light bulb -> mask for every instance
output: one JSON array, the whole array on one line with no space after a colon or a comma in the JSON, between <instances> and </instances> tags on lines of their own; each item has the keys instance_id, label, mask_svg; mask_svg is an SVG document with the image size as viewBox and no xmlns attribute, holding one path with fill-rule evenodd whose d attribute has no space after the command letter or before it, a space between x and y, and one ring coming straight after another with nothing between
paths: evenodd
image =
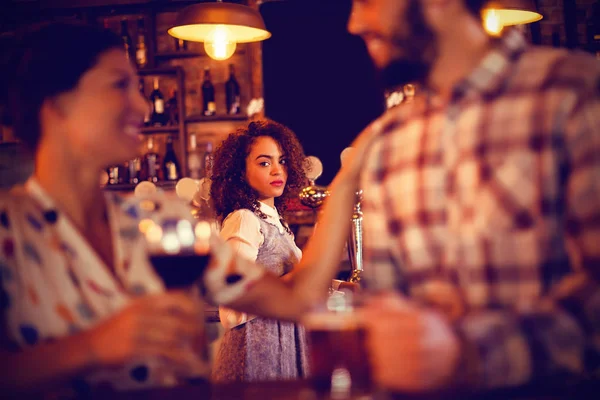
<instances>
[{"instance_id":1,"label":"light bulb","mask_svg":"<svg viewBox=\"0 0 600 400\"><path fill-rule=\"evenodd\" d=\"M484 23L484 27L486 31L490 34L494 36L498 36L502 32L503 28L503 24L501 22L497 12L493 9L489 9L485 11Z\"/></svg>"},{"instance_id":2,"label":"light bulb","mask_svg":"<svg viewBox=\"0 0 600 400\"><path fill-rule=\"evenodd\" d=\"M209 34L207 39L204 44L204 48L207 54L212 58L216 60L224 60L230 58L236 50L236 42L232 39L232 35L229 29L224 25L217 25Z\"/></svg>"}]
</instances>

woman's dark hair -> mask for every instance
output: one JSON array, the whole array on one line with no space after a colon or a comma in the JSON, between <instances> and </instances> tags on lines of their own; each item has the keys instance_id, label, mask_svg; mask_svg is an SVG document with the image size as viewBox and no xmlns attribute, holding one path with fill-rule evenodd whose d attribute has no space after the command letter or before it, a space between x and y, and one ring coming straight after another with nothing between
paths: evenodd
<instances>
[{"instance_id":1,"label":"woman's dark hair","mask_svg":"<svg viewBox=\"0 0 600 400\"><path fill-rule=\"evenodd\" d=\"M16 136L22 140L31 150L36 151L40 140L41 132L39 116L40 109L45 100L74 89L83 75L96 64L100 55L107 50L115 48L123 48L122 41L116 34L106 29L90 25L71 23L51 23L36 28L35 30L19 34L11 51L11 56L7 58L5 92L5 122L12 125Z\"/></svg>"},{"instance_id":2,"label":"woman's dark hair","mask_svg":"<svg viewBox=\"0 0 600 400\"><path fill-rule=\"evenodd\" d=\"M274 202L279 215L283 218L286 207L285 201L297 195L299 191L307 182L303 169L306 164L304 152L295 134L287 127L271 120L252 121L247 128L242 128L228 136L217 149L214 156L210 195L218 218L222 220L233 211L240 209L249 209L265 220L266 215L260 211L257 192L246 181L246 159L250 152L252 146L258 137L270 137L278 143L286 160L287 182L282 196L275 198Z\"/></svg>"}]
</instances>

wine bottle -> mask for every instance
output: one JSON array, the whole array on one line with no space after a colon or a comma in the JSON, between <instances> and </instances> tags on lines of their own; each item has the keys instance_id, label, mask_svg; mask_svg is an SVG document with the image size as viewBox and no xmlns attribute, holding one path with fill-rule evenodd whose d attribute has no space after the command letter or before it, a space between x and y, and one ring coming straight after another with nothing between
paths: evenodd
<instances>
[{"instance_id":1,"label":"wine bottle","mask_svg":"<svg viewBox=\"0 0 600 400\"><path fill-rule=\"evenodd\" d=\"M203 114L206 116L211 116L216 114L216 107L215 98L214 87L211 81L210 68L205 67L204 81L202 85L203 109Z\"/></svg>"},{"instance_id":2,"label":"wine bottle","mask_svg":"<svg viewBox=\"0 0 600 400\"><path fill-rule=\"evenodd\" d=\"M208 141L204 141L198 144L195 134L191 134L190 139L188 153L188 174L190 178L198 180L210 175L212 171L212 142Z\"/></svg>"},{"instance_id":3,"label":"wine bottle","mask_svg":"<svg viewBox=\"0 0 600 400\"><path fill-rule=\"evenodd\" d=\"M165 107L164 102L164 97L162 93L159 88L159 81L158 77L154 77L154 89L151 93L150 97L150 101L152 105L152 111L150 121L152 126L163 126L166 121Z\"/></svg>"},{"instance_id":4,"label":"wine bottle","mask_svg":"<svg viewBox=\"0 0 600 400\"><path fill-rule=\"evenodd\" d=\"M133 49L132 40L129 34L128 27L128 23L127 19L122 19L121 22L121 35L127 59L131 61L134 59L133 54Z\"/></svg>"},{"instance_id":5,"label":"wine bottle","mask_svg":"<svg viewBox=\"0 0 600 400\"><path fill-rule=\"evenodd\" d=\"M163 176L166 181L177 181L181 177L180 168L176 155L173 148L173 141L170 135L167 138L166 146L166 150L163 162Z\"/></svg>"},{"instance_id":6,"label":"wine bottle","mask_svg":"<svg viewBox=\"0 0 600 400\"><path fill-rule=\"evenodd\" d=\"M138 68L142 68L146 67L147 63L147 50L145 42L145 33L144 20L141 16L137 22L137 32L136 55L136 61Z\"/></svg>"},{"instance_id":7,"label":"wine bottle","mask_svg":"<svg viewBox=\"0 0 600 400\"><path fill-rule=\"evenodd\" d=\"M228 114L239 114L241 110L240 87L235 77L235 70L233 64L229 64L229 68L230 74L229 78L225 85L226 89L226 108Z\"/></svg>"},{"instance_id":8,"label":"wine bottle","mask_svg":"<svg viewBox=\"0 0 600 400\"><path fill-rule=\"evenodd\" d=\"M139 157L135 157L127 162L128 175L130 184L135 184L139 183L140 177L141 165L141 161Z\"/></svg>"},{"instance_id":9,"label":"wine bottle","mask_svg":"<svg viewBox=\"0 0 600 400\"><path fill-rule=\"evenodd\" d=\"M154 139L151 137L149 137L146 144L147 150L143 157L142 164L142 179L157 183L160 179L161 168L160 163L160 157L157 153L154 144Z\"/></svg>"},{"instance_id":10,"label":"wine bottle","mask_svg":"<svg viewBox=\"0 0 600 400\"><path fill-rule=\"evenodd\" d=\"M178 125L179 121L179 112L177 100L177 90L173 88L171 98L166 102L166 110L168 118L168 125Z\"/></svg>"},{"instance_id":11,"label":"wine bottle","mask_svg":"<svg viewBox=\"0 0 600 400\"><path fill-rule=\"evenodd\" d=\"M146 97L145 90L145 83L143 77L139 77L139 83L138 88L140 93L145 100L148 101ZM144 115L144 126L149 126L150 124L150 107L147 107L146 113Z\"/></svg>"}]
</instances>

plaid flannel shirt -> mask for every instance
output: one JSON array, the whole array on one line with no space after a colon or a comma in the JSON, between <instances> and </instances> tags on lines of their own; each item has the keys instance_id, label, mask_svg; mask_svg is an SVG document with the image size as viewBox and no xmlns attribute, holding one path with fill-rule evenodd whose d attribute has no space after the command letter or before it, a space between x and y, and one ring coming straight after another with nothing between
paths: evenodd
<instances>
[{"instance_id":1,"label":"plaid flannel shirt","mask_svg":"<svg viewBox=\"0 0 600 400\"><path fill-rule=\"evenodd\" d=\"M458 298L462 309L455 321L457 332L469 350L468 360L471 383L478 387L496 387L524 383L542 377L565 373L580 376L598 368L600 353L600 227L600 64L584 53L528 46L518 31L508 31L470 75L456 86L449 102L436 104L435 96L425 94L412 103L389 110L370 127L378 132L362 175L365 283L373 290L399 290L418 301L439 295Z\"/></svg>"}]
</instances>

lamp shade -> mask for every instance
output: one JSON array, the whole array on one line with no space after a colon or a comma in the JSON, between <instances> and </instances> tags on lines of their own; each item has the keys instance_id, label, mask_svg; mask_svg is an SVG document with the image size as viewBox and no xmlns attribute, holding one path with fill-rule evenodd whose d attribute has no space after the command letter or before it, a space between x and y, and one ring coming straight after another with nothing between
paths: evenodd
<instances>
[{"instance_id":1,"label":"lamp shade","mask_svg":"<svg viewBox=\"0 0 600 400\"><path fill-rule=\"evenodd\" d=\"M506 26L526 24L541 20L543 17L538 11L533 0L495 0L488 3L485 8L487 10L493 9L501 26Z\"/></svg>"},{"instance_id":2,"label":"lamp shade","mask_svg":"<svg viewBox=\"0 0 600 400\"><path fill-rule=\"evenodd\" d=\"M221 2L198 3L185 7L178 13L174 25L167 31L171 36L188 41L203 42L210 42L216 30L227 28L228 41L239 43L244 43L260 41L267 39L272 35L266 29L263 19L258 11L245 5Z\"/></svg>"}]
</instances>

